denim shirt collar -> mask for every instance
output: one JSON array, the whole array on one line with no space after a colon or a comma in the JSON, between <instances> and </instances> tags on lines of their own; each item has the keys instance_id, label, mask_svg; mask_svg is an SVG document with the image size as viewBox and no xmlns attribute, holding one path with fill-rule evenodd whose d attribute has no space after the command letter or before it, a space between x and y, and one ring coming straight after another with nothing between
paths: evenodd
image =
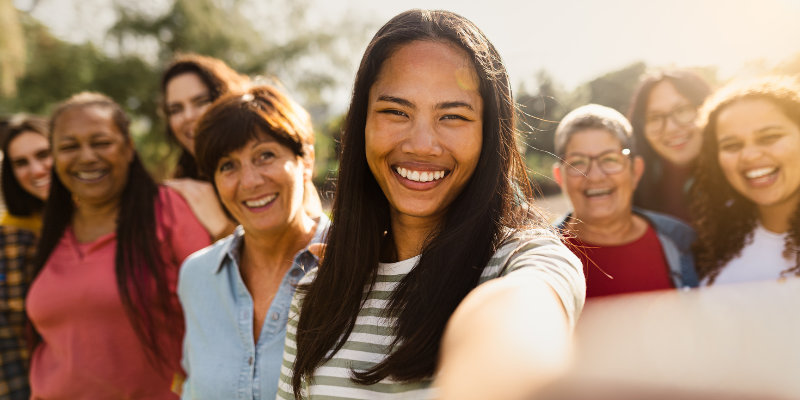
<instances>
[{"instance_id":1,"label":"denim shirt collar","mask_svg":"<svg viewBox=\"0 0 800 400\"><path fill-rule=\"evenodd\" d=\"M235 262L235 265L239 265L241 257L240 251L242 247L245 231L240 224L231 235L225 241L222 245L223 246L219 254L218 267L214 270L215 274L222 270L223 266L226 265L226 257ZM330 219L323 213L318 217L314 236L305 248L301 250L293 257L295 261L306 253L311 257L318 262L319 258L308 250L311 244L323 243L328 229L330 225Z\"/></svg>"}]
</instances>

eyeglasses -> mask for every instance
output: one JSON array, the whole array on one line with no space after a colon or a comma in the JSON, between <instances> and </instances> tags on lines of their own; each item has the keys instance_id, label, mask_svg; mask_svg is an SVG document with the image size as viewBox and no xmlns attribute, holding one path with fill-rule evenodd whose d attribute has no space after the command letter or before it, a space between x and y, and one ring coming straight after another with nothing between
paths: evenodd
<instances>
[{"instance_id":1,"label":"eyeglasses","mask_svg":"<svg viewBox=\"0 0 800 400\"><path fill-rule=\"evenodd\" d=\"M595 156L590 156L577 153L571 154L561 161L566 166L566 174L575 177L589 175L593 161L596 160L599 168L604 174L609 175L616 174L622 172L628 165L630 149L624 149L620 151L614 149Z\"/></svg>"},{"instance_id":2,"label":"eyeglasses","mask_svg":"<svg viewBox=\"0 0 800 400\"><path fill-rule=\"evenodd\" d=\"M667 113L659 114L650 114L646 116L644 131L647 136L654 137L661 135L666 127L666 121L668 117L678 125L687 126L694 122L697 116L697 109L691 105L683 105L674 108Z\"/></svg>"}]
</instances>

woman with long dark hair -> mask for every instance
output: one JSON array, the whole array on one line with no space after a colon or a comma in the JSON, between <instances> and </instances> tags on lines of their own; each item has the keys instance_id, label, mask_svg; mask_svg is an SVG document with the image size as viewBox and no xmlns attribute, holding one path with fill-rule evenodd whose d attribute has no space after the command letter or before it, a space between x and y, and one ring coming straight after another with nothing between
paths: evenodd
<instances>
[{"instance_id":1,"label":"woman with long dark hair","mask_svg":"<svg viewBox=\"0 0 800 400\"><path fill-rule=\"evenodd\" d=\"M696 183L693 189L693 211L696 216L694 223L697 237L694 248L698 273L705 284L728 283L776 279L789 275L800 275L800 161L797 156L800 151L800 84L795 79L786 77L770 77L752 81L746 81L730 84L711 97L703 108L701 118L703 125L703 148L700 156Z\"/></svg>"},{"instance_id":2,"label":"woman with long dark hair","mask_svg":"<svg viewBox=\"0 0 800 400\"><path fill-rule=\"evenodd\" d=\"M565 363L571 329L583 305L585 284L580 261L562 244L533 203L532 186L516 144L515 107L506 70L496 49L473 23L452 12L413 10L397 15L377 32L361 60L344 129L339 176L332 212L332 222L321 266L302 280L290 312L279 398L433 398L450 399L523 398L554 376Z\"/></svg>"},{"instance_id":3,"label":"woman with long dark hair","mask_svg":"<svg viewBox=\"0 0 800 400\"><path fill-rule=\"evenodd\" d=\"M42 117L20 114L11 117L4 125L2 148L3 153L2 170L2 194L7 211L0 222L0 292L5 294L0 297L0 399L27 399L30 395L28 380L29 357L26 334L25 297L33 277L33 260L41 224L41 212L49 191L52 166L48 136L47 119Z\"/></svg>"},{"instance_id":4,"label":"woman with long dark hair","mask_svg":"<svg viewBox=\"0 0 800 400\"><path fill-rule=\"evenodd\" d=\"M41 227L41 214L50 189L52 160L49 143L48 120L43 117L22 114L10 117L2 141L2 151L3 157L1 171L3 201L7 210L0 221L1 226L15 226L38 233Z\"/></svg>"},{"instance_id":5,"label":"woman with long dark hair","mask_svg":"<svg viewBox=\"0 0 800 400\"><path fill-rule=\"evenodd\" d=\"M162 96L163 113L167 119L166 130L171 141L180 146L180 154L173 178L165 183L180 193L187 201L197 217L209 233L213 240L218 240L232 233L236 225L224 212L207 177L201 175L195 156L195 125L207 108L219 97L230 92L243 90L249 82L249 78L235 71L222 61L215 58L193 54L183 54L175 57L164 72L160 85Z\"/></svg>"},{"instance_id":6,"label":"woman with long dark hair","mask_svg":"<svg viewBox=\"0 0 800 400\"><path fill-rule=\"evenodd\" d=\"M704 79L692 71L679 69L658 71L645 75L635 92L627 116L632 126L637 147L636 151L644 158L646 169L634 196L634 206L668 214L688 222L690 219L688 194L693 181L693 173L702 142L702 136L696 122L699 108L711 93L711 89Z\"/></svg>"},{"instance_id":7,"label":"woman with long dark hair","mask_svg":"<svg viewBox=\"0 0 800 400\"><path fill-rule=\"evenodd\" d=\"M316 191L308 192L304 189L313 176L314 152L314 134L308 113L272 86L256 86L241 94L227 94L215 102L198 123L196 152L201 171L209 176L224 207L240 225L234 234L186 261L181 269L178 292L187 323L182 362L188 377L183 386L183 398L233 399L244 395L249 399L275 399L281 366L289 308L296 285L306 272L317 266L319 260L309 250L310 244L321 243L330 220L323 214L316 218L309 217L303 206L306 196L317 196Z\"/></svg>"},{"instance_id":8,"label":"woman with long dark hair","mask_svg":"<svg viewBox=\"0 0 800 400\"><path fill-rule=\"evenodd\" d=\"M51 117L50 126L54 166L50 195L45 207L43 231L34 265L36 275L27 297L28 316L39 338L32 356L30 374L32 399L65 399L133 398L172 399L176 397L170 389L174 376L181 373L180 361L183 318L175 292L179 265L190 254L208 245L211 241L183 199L172 190L158 186L147 173L133 147L129 132L129 120L120 106L103 94L81 93L59 104Z\"/></svg>"}]
</instances>

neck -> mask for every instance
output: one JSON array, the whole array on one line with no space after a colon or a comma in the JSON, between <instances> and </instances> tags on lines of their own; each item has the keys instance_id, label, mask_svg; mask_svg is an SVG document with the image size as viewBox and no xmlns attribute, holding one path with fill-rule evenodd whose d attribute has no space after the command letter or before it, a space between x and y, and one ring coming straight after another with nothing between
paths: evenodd
<instances>
[{"instance_id":1,"label":"neck","mask_svg":"<svg viewBox=\"0 0 800 400\"><path fill-rule=\"evenodd\" d=\"M293 262L294 256L308 245L313 238L316 230L317 222L310 218L304 211L285 229L279 232L264 233L253 231L246 231L244 238L244 248L242 254L242 264L249 268L283 270Z\"/></svg>"},{"instance_id":2,"label":"neck","mask_svg":"<svg viewBox=\"0 0 800 400\"><path fill-rule=\"evenodd\" d=\"M93 225L102 225L110 221L115 221L119 212L119 199L112 201L100 204L92 204L78 200L78 205L75 210L73 221L79 223Z\"/></svg>"},{"instance_id":3,"label":"neck","mask_svg":"<svg viewBox=\"0 0 800 400\"><path fill-rule=\"evenodd\" d=\"M416 217L400 214L398 210L391 210L392 233L397 254L397 260L391 261L402 261L416 256L421 254L426 238L435 230L442 218L429 218Z\"/></svg>"},{"instance_id":4,"label":"neck","mask_svg":"<svg viewBox=\"0 0 800 400\"><path fill-rule=\"evenodd\" d=\"M622 215L616 216L612 219L601 221L591 221L588 223L580 219L580 217L574 216L569 224L570 231L579 238L582 242L599 245L619 245L632 242L642 236L646 231L647 223L639 217L628 211Z\"/></svg>"},{"instance_id":5,"label":"neck","mask_svg":"<svg viewBox=\"0 0 800 400\"><path fill-rule=\"evenodd\" d=\"M800 195L795 195L789 199L781 203L769 206L760 206L758 210L759 214L759 221L764 228L775 233L786 233L791 227L791 223L797 208L800 203Z\"/></svg>"}]
</instances>

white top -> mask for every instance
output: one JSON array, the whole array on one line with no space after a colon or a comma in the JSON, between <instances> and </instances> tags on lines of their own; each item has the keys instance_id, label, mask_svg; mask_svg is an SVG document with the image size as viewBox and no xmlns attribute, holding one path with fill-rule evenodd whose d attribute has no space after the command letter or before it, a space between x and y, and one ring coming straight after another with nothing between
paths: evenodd
<instances>
[{"instance_id":1,"label":"white top","mask_svg":"<svg viewBox=\"0 0 800 400\"><path fill-rule=\"evenodd\" d=\"M780 234L769 231L759 223L753 232L752 241L746 244L739 255L732 259L722 270L715 280L715 284L724 284L779 279L782 272L795 266L797 261L784 258L783 254L787 233ZM704 280L703 286L707 285L707 280Z\"/></svg>"}]
</instances>

